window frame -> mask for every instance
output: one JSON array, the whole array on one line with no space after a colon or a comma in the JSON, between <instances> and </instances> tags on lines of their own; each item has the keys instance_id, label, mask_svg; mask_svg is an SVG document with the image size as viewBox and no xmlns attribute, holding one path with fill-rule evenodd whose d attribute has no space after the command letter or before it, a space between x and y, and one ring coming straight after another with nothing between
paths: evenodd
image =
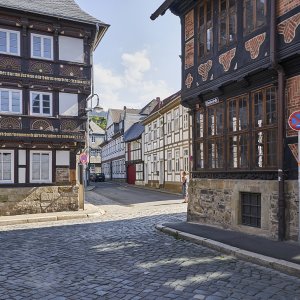
<instances>
[{"instance_id":1,"label":"window frame","mask_svg":"<svg viewBox=\"0 0 300 300\"><path fill-rule=\"evenodd\" d=\"M1 31L6 33L6 40L7 40L6 45L6 51L0 51L1 54L11 55L16 56L20 56L21 52L20 54L20 31L11 30L2 28L0 28L0 33ZM10 34L12 33L16 33L17 35L17 53L10 52ZM8 34L9 36L9 38L7 38Z\"/></svg>"},{"instance_id":2,"label":"window frame","mask_svg":"<svg viewBox=\"0 0 300 300\"><path fill-rule=\"evenodd\" d=\"M236 43L237 39L237 2L238 1L234 0L235 2L234 8L230 8L230 0L219 0L218 11L219 18L218 25L218 45L219 49L221 49L230 45ZM221 8L222 1L226 2L225 20L226 28L226 39L225 44L221 44L221 20L222 22L221 13ZM230 20L232 16L232 9L234 12L235 23L234 34L234 38L231 42L230 40Z\"/></svg>"},{"instance_id":3,"label":"window frame","mask_svg":"<svg viewBox=\"0 0 300 300\"><path fill-rule=\"evenodd\" d=\"M1 149L0 152L2 158L3 153L7 153L11 154L11 160L10 164L11 172L11 179L9 180L4 180L3 177L3 158L0 162L2 169L2 175L1 173L2 179L0 179L0 185L3 184L9 184L14 183L14 150L11 150Z\"/></svg>"},{"instance_id":4,"label":"window frame","mask_svg":"<svg viewBox=\"0 0 300 300\"><path fill-rule=\"evenodd\" d=\"M22 90L14 89L4 88L0 88L0 113L3 114L23 114L23 105ZM9 92L9 111L2 111L1 108L2 100L1 93L2 91L6 91ZM20 99L19 97L19 102L20 110L21 111L17 112L12 111L12 93L19 93Z\"/></svg>"},{"instance_id":5,"label":"window frame","mask_svg":"<svg viewBox=\"0 0 300 300\"><path fill-rule=\"evenodd\" d=\"M214 42L213 44L214 36L214 18L213 14L214 10L213 0L205 0L199 4L198 9L198 38L197 36L198 44L198 61L202 60L206 57L213 54ZM208 2L210 2L211 6L210 10L211 14L211 18L209 22L207 21L208 17L207 11L208 9ZM211 35L210 41L209 46L210 44L210 50L208 50L208 29L210 29ZM203 34L203 53L200 52L202 52L200 47L201 43L201 37ZM201 14L200 12L202 6L203 8L203 18L204 20L202 25L201 18ZM208 25L210 22L211 26L209 28Z\"/></svg>"},{"instance_id":6,"label":"window frame","mask_svg":"<svg viewBox=\"0 0 300 300\"><path fill-rule=\"evenodd\" d=\"M44 35L33 33L31 33L31 58L38 59L53 61L54 59L54 51L53 40L53 36L48 35ZM33 41L34 37L40 38L41 40L41 45L40 49L41 53L41 56L35 56L34 53ZM44 39L50 39L50 44L51 54L50 58L45 57L44 54Z\"/></svg>"},{"instance_id":7,"label":"window frame","mask_svg":"<svg viewBox=\"0 0 300 300\"><path fill-rule=\"evenodd\" d=\"M30 91L30 115L43 116L52 116L53 114L53 97L52 93L43 92L39 91ZM42 111L44 107L43 104L43 99L39 99L40 102L39 111L41 112L38 113L33 112L33 94L39 94L40 96L43 95L48 95L50 98L49 103L50 101L50 110L49 114L43 113L41 111Z\"/></svg>"},{"instance_id":8,"label":"window frame","mask_svg":"<svg viewBox=\"0 0 300 300\"><path fill-rule=\"evenodd\" d=\"M257 23L257 0L243 0L243 32L244 36L248 35L262 27L266 26L267 22L267 5L268 1L266 0L264 0L264 15L265 19L263 24L259 25ZM252 29L248 29L247 26L247 22L248 18L246 17L247 15L247 7L246 2L249 2L247 1L252 1L253 9L252 13L253 21L253 27Z\"/></svg>"},{"instance_id":9,"label":"window frame","mask_svg":"<svg viewBox=\"0 0 300 300\"><path fill-rule=\"evenodd\" d=\"M52 160L52 151L40 150L30 150L30 183L52 183L52 165L53 161ZM33 154L40 154L40 158L43 153L50 155L49 156L49 169L48 176L49 174L49 179L41 179L41 177L40 175L40 179L36 180L37 179L33 179ZM40 172L41 170L41 159L40 161Z\"/></svg>"}]
</instances>

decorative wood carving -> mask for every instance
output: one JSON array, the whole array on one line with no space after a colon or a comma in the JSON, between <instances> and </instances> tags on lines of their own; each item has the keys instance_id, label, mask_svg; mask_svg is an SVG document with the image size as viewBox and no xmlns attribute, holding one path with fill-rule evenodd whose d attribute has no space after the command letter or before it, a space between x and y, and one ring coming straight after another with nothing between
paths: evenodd
<instances>
[{"instance_id":1,"label":"decorative wood carving","mask_svg":"<svg viewBox=\"0 0 300 300\"><path fill-rule=\"evenodd\" d=\"M185 84L189 90L190 86L191 87L193 80L193 78L190 72L187 76L186 81L185 79Z\"/></svg>"},{"instance_id":2,"label":"decorative wood carving","mask_svg":"<svg viewBox=\"0 0 300 300\"><path fill-rule=\"evenodd\" d=\"M20 25L21 23L21 19L19 17L13 16L9 16L4 14L0 14L0 16L1 24L5 24L15 26L22 26Z\"/></svg>"},{"instance_id":3,"label":"decorative wood carving","mask_svg":"<svg viewBox=\"0 0 300 300\"><path fill-rule=\"evenodd\" d=\"M53 24L48 23L44 23L32 21L30 21L29 24L29 28L34 29L50 32L53 32L54 28L53 29Z\"/></svg>"},{"instance_id":4,"label":"decorative wood carving","mask_svg":"<svg viewBox=\"0 0 300 300\"><path fill-rule=\"evenodd\" d=\"M192 10L186 14L185 17L185 40L187 40L194 36L194 10Z\"/></svg>"},{"instance_id":5,"label":"decorative wood carving","mask_svg":"<svg viewBox=\"0 0 300 300\"><path fill-rule=\"evenodd\" d=\"M205 81L207 80L208 76L208 74L210 70L212 67L212 60L208 60L206 63L202 64L198 67L198 71L199 75L203 76L202 77L202 80Z\"/></svg>"},{"instance_id":6,"label":"decorative wood carving","mask_svg":"<svg viewBox=\"0 0 300 300\"><path fill-rule=\"evenodd\" d=\"M36 120L32 122L31 127L32 130L38 130L49 131L53 131L53 127L48 121L44 120Z\"/></svg>"},{"instance_id":7,"label":"decorative wood carving","mask_svg":"<svg viewBox=\"0 0 300 300\"><path fill-rule=\"evenodd\" d=\"M191 41L186 42L185 47L185 69L187 69L193 66L194 66L194 39L189 40Z\"/></svg>"},{"instance_id":8,"label":"decorative wood carving","mask_svg":"<svg viewBox=\"0 0 300 300\"><path fill-rule=\"evenodd\" d=\"M298 27L300 23L300 13L297 14L289 18L278 24L278 33L282 35L283 35L285 44L286 43L290 43L294 40L296 32L296 30Z\"/></svg>"},{"instance_id":9,"label":"decorative wood carving","mask_svg":"<svg viewBox=\"0 0 300 300\"><path fill-rule=\"evenodd\" d=\"M0 128L3 129L22 129L22 125L20 120L18 118L10 117L4 117L0 119Z\"/></svg>"},{"instance_id":10,"label":"decorative wood carving","mask_svg":"<svg viewBox=\"0 0 300 300\"><path fill-rule=\"evenodd\" d=\"M245 45L245 49L250 52L251 59L255 59L258 57L261 45L262 45L265 40L266 36L266 33L263 33L259 35L254 37L246 42Z\"/></svg>"},{"instance_id":11,"label":"decorative wood carving","mask_svg":"<svg viewBox=\"0 0 300 300\"><path fill-rule=\"evenodd\" d=\"M63 131L67 131L71 132L78 131L78 123L73 120L62 120L61 123L61 130Z\"/></svg>"},{"instance_id":12,"label":"decorative wood carving","mask_svg":"<svg viewBox=\"0 0 300 300\"><path fill-rule=\"evenodd\" d=\"M4 70L8 70L21 71L21 60L17 58L8 57L3 55L2 55L0 57L0 69Z\"/></svg>"},{"instance_id":13,"label":"decorative wood carving","mask_svg":"<svg viewBox=\"0 0 300 300\"><path fill-rule=\"evenodd\" d=\"M31 72L38 73L49 74L53 74L53 65L50 63L42 62L38 62L30 61L29 64L29 71Z\"/></svg>"},{"instance_id":14,"label":"decorative wood carving","mask_svg":"<svg viewBox=\"0 0 300 300\"><path fill-rule=\"evenodd\" d=\"M68 76L73 77L73 76L82 78L83 77L83 68L81 67L70 65L61 65L60 68L60 75L64 76Z\"/></svg>"},{"instance_id":15,"label":"decorative wood carving","mask_svg":"<svg viewBox=\"0 0 300 300\"><path fill-rule=\"evenodd\" d=\"M222 64L224 71L227 72L230 68L232 59L235 57L236 52L236 48L234 48L224 53L219 56L219 63Z\"/></svg>"}]
</instances>

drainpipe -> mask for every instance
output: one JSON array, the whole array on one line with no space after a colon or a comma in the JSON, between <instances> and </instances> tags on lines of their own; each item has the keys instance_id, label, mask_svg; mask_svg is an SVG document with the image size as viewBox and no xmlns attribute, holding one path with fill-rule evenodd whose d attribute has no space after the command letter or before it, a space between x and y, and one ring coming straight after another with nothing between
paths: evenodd
<instances>
[{"instance_id":1,"label":"drainpipe","mask_svg":"<svg viewBox=\"0 0 300 300\"><path fill-rule=\"evenodd\" d=\"M278 240L282 242L285 238L286 231L285 208L284 185L284 155L285 133L285 73L283 68L278 62L276 52L276 32L277 34L276 25L276 1L271 1L270 42L270 60L272 68L277 71L278 79L278 130L277 134L278 138L278 144L277 148L278 158Z\"/></svg>"},{"instance_id":2,"label":"drainpipe","mask_svg":"<svg viewBox=\"0 0 300 300\"><path fill-rule=\"evenodd\" d=\"M162 144L163 152L163 165L164 169L163 176L163 189L165 186L165 159L166 161L165 156L166 158L165 153L165 133L164 126L165 126L164 122L165 120L164 115L163 115L160 113L161 105L162 104L160 100L159 105L159 110L157 112L159 116L163 118L162 130L163 136L163 146ZM159 121L160 123L160 119L159 117Z\"/></svg>"}]
</instances>

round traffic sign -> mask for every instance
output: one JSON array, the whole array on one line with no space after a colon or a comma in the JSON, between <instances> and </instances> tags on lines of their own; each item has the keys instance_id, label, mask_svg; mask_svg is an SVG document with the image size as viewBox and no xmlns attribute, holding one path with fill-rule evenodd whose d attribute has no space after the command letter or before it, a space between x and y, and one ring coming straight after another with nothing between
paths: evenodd
<instances>
[{"instance_id":1,"label":"round traffic sign","mask_svg":"<svg viewBox=\"0 0 300 300\"><path fill-rule=\"evenodd\" d=\"M80 161L82 164L86 164L88 161L88 157L86 153L81 153L80 156Z\"/></svg>"},{"instance_id":2,"label":"round traffic sign","mask_svg":"<svg viewBox=\"0 0 300 300\"><path fill-rule=\"evenodd\" d=\"M300 131L300 111L296 111L294 112L289 116L288 123L291 129L298 131Z\"/></svg>"}]
</instances>

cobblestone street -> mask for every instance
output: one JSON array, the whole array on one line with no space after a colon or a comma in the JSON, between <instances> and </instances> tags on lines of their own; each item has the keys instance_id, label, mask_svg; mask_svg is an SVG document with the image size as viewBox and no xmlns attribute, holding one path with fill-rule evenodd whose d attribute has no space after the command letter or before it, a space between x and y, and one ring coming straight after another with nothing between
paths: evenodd
<instances>
[{"instance_id":1,"label":"cobblestone street","mask_svg":"<svg viewBox=\"0 0 300 300\"><path fill-rule=\"evenodd\" d=\"M99 218L71 221L64 221L0 227L0 299L148 299L296 299L300 299L300 279L282 274L276 271L241 261L234 258L182 240L175 239L156 230L154 224L186 220L186 205L179 200L172 200L132 205L118 205L103 197L104 208L107 213ZM91 191L90 198L97 197Z\"/></svg>"}]
</instances>

